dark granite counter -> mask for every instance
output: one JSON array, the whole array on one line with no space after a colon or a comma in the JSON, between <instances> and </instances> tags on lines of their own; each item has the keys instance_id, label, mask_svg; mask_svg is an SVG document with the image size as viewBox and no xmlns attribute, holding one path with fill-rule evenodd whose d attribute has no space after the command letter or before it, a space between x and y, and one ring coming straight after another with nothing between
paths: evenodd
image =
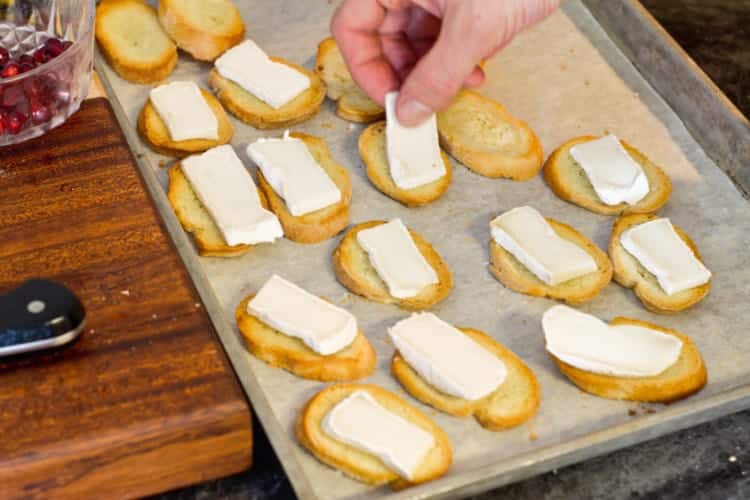
<instances>
[{"instance_id":1,"label":"dark granite counter","mask_svg":"<svg viewBox=\"0 0 750 500\"><path fill-rule=\"evenodd\" d=\"M750 499L750 411L746 411L602 457L473 497L477 500L504 499L545 499L552 500L573 498L644 499ZM750 116L750 0L641 0L644 4L742 111ZM251 471L228 478L183 489L159 496L160 500L207 499L211 498L272 500L293 498L293 491L262 429L256 424L255 464Z\"/></svg>"}]
</instances>

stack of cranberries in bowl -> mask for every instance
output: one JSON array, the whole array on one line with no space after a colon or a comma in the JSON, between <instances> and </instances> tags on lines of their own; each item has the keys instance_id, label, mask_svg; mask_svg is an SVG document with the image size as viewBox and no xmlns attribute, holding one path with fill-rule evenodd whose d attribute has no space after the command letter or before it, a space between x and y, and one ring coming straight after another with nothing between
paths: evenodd
<instances>
[{"instance_id":1,"label":"stack of cranberries in bowl","mask_svg":"<svg viewBox=\"0 0 750 500\"><path fill-rule=\"evenodd\" d=\"M6 48L0 46L0 135L8 134L15 135L28 126L40 125L50 121L56 114L58 109L68 104L69 94L65 89L69 84L66 72L60 68L55 71L45 71L45 65L65 52L73 42L53 37L49 37L32 50L14 57ZM35 72L24 77L18 75Z\"/></svg>"}]
</instances>

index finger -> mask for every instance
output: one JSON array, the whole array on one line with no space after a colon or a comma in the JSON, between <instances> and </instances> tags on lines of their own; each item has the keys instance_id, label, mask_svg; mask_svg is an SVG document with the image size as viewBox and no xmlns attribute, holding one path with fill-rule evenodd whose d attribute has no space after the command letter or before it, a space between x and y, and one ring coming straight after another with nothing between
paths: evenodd
<instances>
[{"instance_id":1,"label":"index finger","mask_svg":"<svg viewBox=\"0 0 750 500\"><path fill-rule=\"evenodd\" d=\"M348 66L354 81L374 100L383 106L385 93L399 88L400 81L384 53L381 44L379 30L386 16L386 10L378 0L345 0L334 15L331 26L331 30L336 41ZM400 3L397 1L389 3Z\"/></svg>"}]
</instances>

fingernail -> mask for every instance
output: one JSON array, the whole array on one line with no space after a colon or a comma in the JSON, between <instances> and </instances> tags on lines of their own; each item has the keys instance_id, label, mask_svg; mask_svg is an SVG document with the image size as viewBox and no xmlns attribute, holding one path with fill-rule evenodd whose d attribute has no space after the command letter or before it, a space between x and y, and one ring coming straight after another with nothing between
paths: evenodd
<instances>
[{"instance_id":1,"label":"fingernail","mask_svg":"<svg viewBox=\"0 0 750 500\"><path fill-rule=\"evenodd\" d=\"M433 110L418 100L413 98L409 98L400 103L398 109L398 119L403 125L410 126L418 125L430 116L433 112Z\"/></svg>"}]
</instances>

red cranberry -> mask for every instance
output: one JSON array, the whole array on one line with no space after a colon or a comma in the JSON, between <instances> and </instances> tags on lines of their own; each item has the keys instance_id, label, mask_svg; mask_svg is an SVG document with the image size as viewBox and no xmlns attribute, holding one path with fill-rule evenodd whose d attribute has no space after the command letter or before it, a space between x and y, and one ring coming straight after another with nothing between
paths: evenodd
<instances>
[{"instance_id":1,"label":"red cranberry","mask_svg":"<svg viewBox=\"0 0 750 500\"><path fill-rule=\"evenodd\" d=\"M0 74L3 78L9 78L15 76L20 73L20 69L18 64L14 62L11 62L5 65Z\"/></svg>"},{"instance_id":2,"label":"red cranberry","mask_svg":"<svg viewBox=\"0 0 750 500\"><path fill-rule=\"evenodd\" d=\"M62 41L63 47L63 51L67 50L70 46L74 43L68 40L64 40Z\"/></svg>"},{"instance_id":3,"label":"red cranberry","mask_svg":"<svg viewBox=\"0 0 750 500\"><path fill-rule=\"evenodd\" d=\"M3 47L0 47L0 65L4 65L9 62L10 58L10 56L8 50Z\"/></svg>"},{"instance_id":4,"label":"red cranberry","mask_svg":"<svg viewBox=\"0 0 750 500\"><path fill-rule=\"evenodd\" d=\"M34 61L38 64L43 64L49 61L52 57L48 49L41 47L35 51L33 57Z\"/></svg>"},{"instance_id":5,"label":"red cranberry","mask_svg":"<svg viewBox=\"0 0 750 500\"><path fill-rule=\"evenodd\" d=\"M35 65L35 62L33 56L27 54L23 54L18 58L18 62L21 64L25 64L26 63L30 64Z\"/></svg>"},{"instance_id":6,"label":"red cranberry","mask_svg":"<svg viewBox=\"0 0 750 500\"><path fill-rule=\"evenodd\" d=\"M32 121L36 124L40 124L46 122L51 118L51 114L49 108L37 101L32 101L30 108L31 117Z\"/></svg>"},{"instance_id":7,"label":"red cranberry","mask_svg":"<svg viewBox=\"0 0 750 500\"><path fill-rule=\"evenodd\" d=\"M9 133L14 135L20 132L24 125L27 119L25 115L17 111L11 111L6 114L3 118L3 124L5 128Z\"/></svg>"},{"instance_id":8,"label":"red cranberry","mask_svg":"<svg viewBox=\"0 0 750 500\"><path fill-rule=\"evenodd\" d=\"M24 63L19 63L18 68L19 66L19 73L24 73L30 71L35 68L35 65L27 62L22 62Z\"/></svg>"},{"instance_id":9,"label":"red cranberry","mask_svg":"<svg viewBox=\"0 0 750 500\"><path fill-rule=\"evenodd\" d=\"M61 40L56 38L49 38L45 43L45 48L47 48L52 57L56 57L59 55L67 48Z\"/></svg>"}]
</instances>

